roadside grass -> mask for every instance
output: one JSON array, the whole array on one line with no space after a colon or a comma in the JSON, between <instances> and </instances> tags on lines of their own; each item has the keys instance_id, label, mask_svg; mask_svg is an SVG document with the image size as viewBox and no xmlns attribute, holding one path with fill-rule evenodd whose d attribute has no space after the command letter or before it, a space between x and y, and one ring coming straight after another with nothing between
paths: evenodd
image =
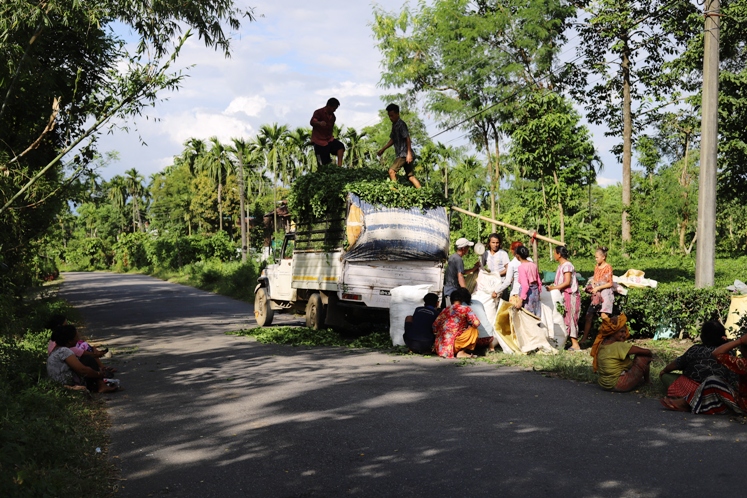
<instances>
[{"instance_id":1,"label":"roadside grass","mask_svg":"<svg viewBox=\"0 0 747 498\"><path fill-rule=\"evenodd\" d=\"M44 287L38 294L28 296L24 303L1 308L3 327L0 336L0 465L0 496L18 497L65 496L112 496L116 469L107 459L108 419L104 403L85 392L68 390L46 379L47 344L50 332L43 327L53 313L61 313L75 321L79 320L77 313L66 303L49 292L53 287Z\"/></svg>"},{"instance_id":2,"label":"roadside grass","mask_svg":"<svg viewBox=\"0 0 747 498\"><path fill-rule=\"evenodd\" d=\"M135 272L148 274L163 280L190 286L250 303L254 301L254 288L257 282L258 272L257 264L250 262L245 263L237 262L222 262L218 260L203 261L183 266L177 270L167 269L157 267L143 270L139 270Z\"/></svg>"},{"instance_id":3,"label":"roadside grass","mask_svg":"<svg viewBox=\"0 0 747 498\"><path fill-rule=\"evenodd\" d=\"M387 331L378 330L370 333L347 336L332 329L315 330L304 327L277 326L279 327L259 327L226 332L230 335L254 337L257 341L266 344L277 344L308 347L331 346L372 349L391 354L410 354L405 347L392 346L390 337ZM456 360L455 365L466 366L478 363L485 363L499 367L505 366L516 367L548 376L588 383L597 383L597 376L592 370L592 359L586 350L581 353L562 351L555 355L544 354L510 355L499 352L492 354L484 354L475 360ZM646 340L633 340L634 345L653 350L654 358L651 365L651 383L634 392L647 397L662 397L666 391L659 379L659 373L666 365L686 351L693 343L688 340Z\"/></svg>"}]
</instances>

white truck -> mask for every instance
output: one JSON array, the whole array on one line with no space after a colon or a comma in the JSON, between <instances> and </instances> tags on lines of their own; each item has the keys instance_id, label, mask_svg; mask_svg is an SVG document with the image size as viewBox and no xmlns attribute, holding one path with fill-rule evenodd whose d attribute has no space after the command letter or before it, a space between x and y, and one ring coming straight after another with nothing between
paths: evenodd
<instances>
[{"instance_id":1,"label":"white truck","mask_svg":"<svg viewBox=\"0 0 747 498\"><path fill-rule=\"evenodd\" d=\"M276 263L267 266L259 278L255 291L255 317L260 326L271 325L275 311L305 312L307 326L317 329L325 326L345 326L353 318L366 320L371 313L388 312L391 289L404 285L428 284L432 292L441 294L444 268L449 246L449 228L447 211L443 207L424 210L419 208L405 209L370 205L353 194L348 194L346 217L296 225L296 230L286 234Z\"/></svg>"}]
</instances>

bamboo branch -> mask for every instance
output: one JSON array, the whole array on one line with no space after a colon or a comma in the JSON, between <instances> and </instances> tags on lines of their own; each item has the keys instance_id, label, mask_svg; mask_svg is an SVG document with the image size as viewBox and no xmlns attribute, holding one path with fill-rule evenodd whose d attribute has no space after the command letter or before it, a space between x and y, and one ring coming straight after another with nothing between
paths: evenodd
<instances>
[{"instance_id":1,"label":"bamboo branch","mask_svg":"<svg viewBox=\"0 0 747 498\"><path fill-rule=\"evenodd\" d=\"M565 246L564 243L554 239L537 234L536 231L527 230L516 226L493 219L480 215L452 205L451 209L458 212L481 219L485 221L499 225L512 230L517 231L530 237L560 246Z\"/></svg>"}]
</instances>

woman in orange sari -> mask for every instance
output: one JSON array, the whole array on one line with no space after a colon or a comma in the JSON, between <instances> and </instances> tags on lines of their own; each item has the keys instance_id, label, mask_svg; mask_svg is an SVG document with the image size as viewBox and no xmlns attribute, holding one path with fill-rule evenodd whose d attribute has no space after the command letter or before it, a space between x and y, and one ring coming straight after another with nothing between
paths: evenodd
<instances>
[{"instance_id":1,"label":"woman in orange sari","mask_svg":"<svg viewBox=\"0 0 747 498\"><path fill-rule=\"evenodd\" d=\"M608 249L605 247L598 247L595 253L596 264L593 277L586 286L585 291L592 294L591 303L586 313L584 330L581 342L586 342L588 338L595 316L598 312L603 319L612 314L614 301L613 286L613 270L611 266L606 260Z\"/></svg>"}]
</instances>

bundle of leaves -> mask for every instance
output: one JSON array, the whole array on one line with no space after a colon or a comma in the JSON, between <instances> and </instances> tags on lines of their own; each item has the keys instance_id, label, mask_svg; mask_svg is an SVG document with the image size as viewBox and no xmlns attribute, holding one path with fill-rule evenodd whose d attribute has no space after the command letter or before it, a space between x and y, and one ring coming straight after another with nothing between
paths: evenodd
<instances>
[{"instance_id":1,"label":"bundle of leaves","mask_svg":"<svg viewBox=\"0 0 747 498\"><path fill-rule=\"evenodd\" d=\"M346 195L351 192L356 194L364 201L389 207L409 208L416 207L423 209L446 205L446 201L438 187L427 187L417 190L409 184L396 183L388 181L387 173L384 169L366 168L346 169L335 166L327 165L319 167L317 171L298 178L293 185L289 197L289 208L298 221L308 221L342 213L345 207Z\"/></svg>"}]
</instances>

